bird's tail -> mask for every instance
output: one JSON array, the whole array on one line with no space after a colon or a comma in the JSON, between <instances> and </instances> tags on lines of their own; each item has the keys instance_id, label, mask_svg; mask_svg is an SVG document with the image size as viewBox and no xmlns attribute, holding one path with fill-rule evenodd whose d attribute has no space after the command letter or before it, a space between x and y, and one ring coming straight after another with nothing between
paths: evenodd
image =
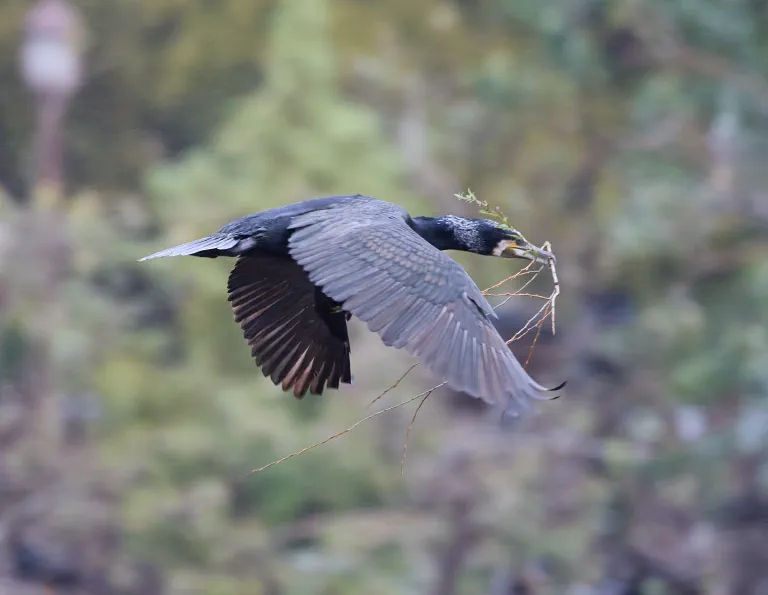
<instances>
[{"instance_id":1,"label":"bird's tail","mask_svg":"<svg viewBox=\"0 0 768 595\"><path fill-rule=\"evenodd\" d=\"M212 257L237 254L240 251L233 251L232 248L238 248L243 239L224 233L216 233L210 236L163 250L140 259L139 262L156 258L187 255L191 255L207 257Z\"/></svg>"}]
</instances>

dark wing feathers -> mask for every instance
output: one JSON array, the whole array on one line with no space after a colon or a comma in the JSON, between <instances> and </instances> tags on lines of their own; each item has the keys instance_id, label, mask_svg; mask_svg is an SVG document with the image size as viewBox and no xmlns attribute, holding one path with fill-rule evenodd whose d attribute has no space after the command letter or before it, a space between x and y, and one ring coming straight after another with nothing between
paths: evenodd
<instances>
[{"instance_id":1,"label":"dark wing feathers","mask_svg":"<svg viewBox=\"0 0 768 595\"><path fill-rule=\"evenodd\" d=\"M229 297L235 316L252 351L252 355L264 374L285 390L293 389L294 395L300 398L309 390L313 394L322 394L325 387L338 388L340 382L351 383L346 313L334 309L337 305L311 284L303 270L291 259L266 256L243 256L238 259L229 277Z\"/></svg>"},{"instance_id":2,"label":"dark wing feathers","mask_svg":"<svg viewBox=\"0 0 768 595\"><path fill-rule=\"evenodd\" d=\"M344 309L366 322L371 330L379 333L385 345L406 349L421 360L424 365L454 388L507 408L511 398L522 408L530 406L528 399L549 399L542 394L549 390L534 381L520 365L488 318L494 314L488 302L461 266L416 234L407 224L407 213L397 205L370 200L364 203L341 205L295 217L291 225L293 232L289 241L290 254L307 272L310 280L331 298L343 304Z\"/></svg>"}]
</instances>

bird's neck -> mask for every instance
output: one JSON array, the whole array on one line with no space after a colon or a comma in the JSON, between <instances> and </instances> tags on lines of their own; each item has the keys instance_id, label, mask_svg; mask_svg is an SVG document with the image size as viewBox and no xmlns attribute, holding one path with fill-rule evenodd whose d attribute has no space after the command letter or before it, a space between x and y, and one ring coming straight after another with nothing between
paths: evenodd
<instances>
[{"instance_id":1,"label":"bird's neck","mask_svg":"<svg viewBox=\"0 0 768 595\"><path fill-rule=\"evenodd\" d=\"M410 220L409 224L414 231L431 244L440 250L456 250L474 252L479 251L472 233L464 233L466 227L461 225L462 217L415 217Z\"/></svg>"}]
</instances>

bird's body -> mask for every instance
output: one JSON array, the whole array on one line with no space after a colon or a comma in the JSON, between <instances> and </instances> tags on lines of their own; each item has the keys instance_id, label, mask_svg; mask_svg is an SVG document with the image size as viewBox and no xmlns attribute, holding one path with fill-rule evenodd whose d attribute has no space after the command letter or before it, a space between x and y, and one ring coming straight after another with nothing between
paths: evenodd
<instances>
[{"instance_id":1,"label":"bird's body","mask_svg":"<svg viewBox=\"0 0 768 595\"><path fill-rule=\"evenodd\" d=\"M545 263L554 256L529 244L518 232L490 220L457 217L411 217L402 207L366 196L356 195L319 198L265 211L233 221L211 236L153 254L145 259L168 256L238 257L228 283L229 299L258 365L273 382L301 397L307 392L322 394L324 387L338 388L340 383L351 383L347 321L353 315L366 322L389 347L405 348L454 388L506 408L510 398L525 406L526 398L542 398L547 389L529 378L489 320L494 311L464 269L441 251L453 249L489 255L525 258Z\"/></svg>"}]
</instances>

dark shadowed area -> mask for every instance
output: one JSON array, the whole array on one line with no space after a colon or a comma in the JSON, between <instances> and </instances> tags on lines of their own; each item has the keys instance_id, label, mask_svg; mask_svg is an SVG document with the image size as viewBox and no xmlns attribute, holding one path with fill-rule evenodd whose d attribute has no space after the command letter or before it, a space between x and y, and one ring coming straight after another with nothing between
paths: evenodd
<instances>
[{"instance_id":1,"label":"dark shadowed area","mask_svg":"<svg viewBox=\"0 0 768 595\"><path fill-rule=\"evenodd\" d=\"M755 0L53 0L1 0L0 5L0 595L768 595L768 100L768 11ZM419 401L383 414L321 447L249 477L248 472L342 430L373 411L410 398L440 382L418 367L370 409L367 404L399 379L415 359L387 347L354 318L349 325L353 385L298 399L274 386L255 366L226 296L232 260L183 257L136 263L152 252L209 235L238 216L319 196L361 193L399 204L415 215L477 215L476 207L453 196L468 189L509 216L510 222L535 244L553 243L561 286L555 336L545 324L527 368L546 387L569 380L561 399L536 404L536 414L505 420L477 399L441 387L425 402L410 433L404 470L399 474L406 431ZM482 290L519 271L523 262L452 252ZM498 308L501 336L512 337L542 304L536 298L516 297ZM511 345L521 362L527 360L533 334ZM552 284L544 273L526 291L549 293ZM525 284L523 276L495 291L511 292Z\"/></svg>"}]
</instances>

